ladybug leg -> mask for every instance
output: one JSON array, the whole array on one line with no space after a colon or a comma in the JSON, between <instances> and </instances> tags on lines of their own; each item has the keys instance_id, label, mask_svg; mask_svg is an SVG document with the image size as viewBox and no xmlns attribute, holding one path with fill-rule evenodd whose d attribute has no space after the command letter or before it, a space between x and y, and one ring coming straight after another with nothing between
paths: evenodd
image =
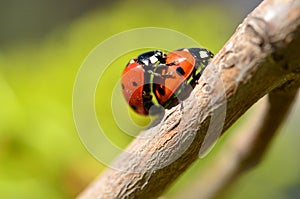
<instances>
[{"instance_id":1,"label":"ladybug leg","mask_svg":"<svg viewBox=\"0 0 300 199\"><path fill-rule=\"evenodd\" d=\"M150 70L146 71L150 74L155 75L153 76L161 77L162 75L158 73L153 72L155 71Z\"/></svg>"},{"instance_id":2,"label":"ladybug leg","mask_svg":"<svg viewBox=\"0 0 300 199\"><path fill-rule=\"evenodd\" d=\"M173 61L173 62L165 64L160 64L153 66L156 68L165 69L169 67L170 66L176 65L178 62L177 61Z\"/></svg>"},{"instance_id":3,"label":"ladybug leg","mask_svg":"<svg viewBox=\"0 0 300 199\"><path fill-rule=\"evenodd\" d=\"M173 61L173 62L165 64L165 65L170 66L179 64L178 63L178 61Z\"/></svg>"},{"instance_id":4,"label":"ladybug leg","mask_svg":"<svg viewBox=\"0 0 300 199\"><path fill-rule=\"evenodd\" d=\"M150 73L156 76L158 76L164 78L173 78L173 72L168 72L165 74L158 73L152 72ZM157 69L166 69L170 66L176 64L175 62L171 62L173 63L163 64L159 64L154 67Z\"/></svg>"},{"instance_id":5,"label":"ladybug leg","mask_svg":"<svg viewBox=\"0 0 300 199\"><path fill-rule=\"evenodd\" d=\"M154 71L150 70L147 71L147 72L157 77L168 78L174 77L173 76L173 72L169 72L165 74L155 73Z\"/></svg>"},{"instance_id":6,"label":"ladybug leg","mask_svg":"<svg viewBox=\"0 0 300 199\"><path fill-rule=\"evenodd\" d=\"M175 62L171 62L173 63L164 64L160 64L155 67L165 69L168 68L170 66L175 64ZM164 78L169 78L173 77L173 72L167 72L167 73L162 75L161 73L160 76Z\"/></svg>"},{"instance_id":7,"label":"ladybug leg","mask_svg":"<svg viewBox=\"0 0 300 199\"><path fill-rule=\"evenodd\" d=\"M162 68L163 69L168 67L171 66L178 64L178 62L176 61L172 61L174 62L168 63L155 65L156 68Z\"/></svg>"},{"instance_id":8,"label":"ladybug leg","mask_svg":"<svg viewBox=\"0 0 300 199\"><path fill-rule=\"evenodd\" d=\"M169 67L169 64L157 64L159 65L155 65L155 68L161 69L165 69Z\"/></svg>"},{"instance_id":9,"label":"ladybug leg","mask_svg":"<svg viewBox=\"0 0 300 199\"><path fill-rule=\"evenodd\" d=\"M173 72L169 72L163 75L160 75L164 78L172 78L173 76Z\"/></svg>"}]
</instances>

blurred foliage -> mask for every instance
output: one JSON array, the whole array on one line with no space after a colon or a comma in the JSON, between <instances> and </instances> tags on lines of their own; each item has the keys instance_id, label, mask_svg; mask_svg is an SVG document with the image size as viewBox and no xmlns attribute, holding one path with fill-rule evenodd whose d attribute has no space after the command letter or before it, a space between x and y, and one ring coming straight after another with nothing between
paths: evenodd
<instances>
[{"instance_id":1,"label":"blurred foliage","mask_svg":"<svg viewBox=\"0 0 300 199\"><path fill-rule=\"evenodd\" d=\"M130 1L125 3L119 3L108 9L102 9L91 12L49 34L46 39L39 43L23 43L0 50L0 161L0 198L74 198L105 166L96 161L86 150L78 137L72 116L72 91L77 72L85 58L94 47L102 41L119 32L133 28L148 26L170 28L188 35L215 53L220 48L233 32L239 20L233 16L229 17L227 11L217 6L202 5L178 7L161 2L157 3L151 2L151 5L159 5L159 7L151 6L145 2ZM119 146L124 148L131 140L132 136L124 135L115 123L110 108L110 100L114 84L118 79L126 63L135 54L129 53L114 62L105 74L96 95L96 110L99 118L109 132L108 136ZM300 164L291 161L290 156L284 156L285 147L289 146L287 139L285 145L278 149L285 162L276 159L276 164L289 162L288 168L280 177L272 175L288 165L274 166L270 162L256 179L264 180L276 178L286 179L285 185L292 184L291 179L296 181L294 173L295 166ZM198 166L194 166L168 194L174 193L179 184L186 184L190 181L186 176L191 177ZM149 119L133 115L135 121L142 125L148 124ZM252 183L245 179L244 186L258 186L253 176L248 175ZM262 190L271 193L277 188L274 181L268 181L270 190ZM251 194L248 192L237 191L236 195L240 198ZM258 198L259 193L251 192L253 197ZM299 172L297 180L299 184ZM275 189L271 186L273 182ZM289 155L293 152L289 150ZM267 182L262 182L264 186Z\"/></svg>"},{"instance_id":2,"label":"blurred foliage","mask_svg":"<svg viewBox=\"0 0 300 199\"><path fill-rule=\"evenodd\" d=\"M77 0L76 3L65 0L28 0L25 2L17 0L1 0L0 13L0 22L1 26L0 37L0 44L5 46L17 44L25 40L28 41L35 41L40 40L50 32L54 27L63 26L71 22L75 18L79 17L89 10L93 9L93 8L101 6L100 9L107 9L108 5L113 5L113 1L105 0Z\"/></svg>"}]
</instances>

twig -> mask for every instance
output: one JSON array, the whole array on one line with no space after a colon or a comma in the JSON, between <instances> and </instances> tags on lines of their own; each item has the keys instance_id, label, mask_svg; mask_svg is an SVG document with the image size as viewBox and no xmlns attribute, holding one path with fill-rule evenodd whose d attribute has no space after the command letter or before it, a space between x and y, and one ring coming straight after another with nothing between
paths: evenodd
<instances>
[{"instance_id":1,"label":"twig","mask_svg":"<svg viewBox=\"0 0 300 199\"><path fill-rule=\"evenodd\" d=\"M183 172L198 158L199 151L205 149L217 139L218 132L223 133L250 107L258 100L275 89L287 84L299 87L300 81L300 5L299 0L266 0L251 13L238 28L236 32L215 57L212 62L205 70L199 82L188 99L179 105L166 112L165 116L159 124L141 133L141 138L134 140L124 153L119 156L113 164L114 169L108 169L78 197L82 199L93 198L156 198ZM224 126L222 129L223 115L224 117ZM223 111L226 110L226 117Z\"/></svg>"},{"instance_id":2,"label":"twig","mask_svg":"<svg viewBox=\"0 0 300 199\"><path fill-rule=\"evenodd\" d=\"M222 149L213 162L198 176L194 184L179 194L176 198L199 198L203 199L218 198L224 198L224 195L228 189L235 181L243 173L254 167L261 162L262 158L267 151L268 147L272 141L278 129L283 123L292 105L297 93L297 89L291 88L286 91L285 89L277 89L268 95L268 99L265 99L259 108L260 114L256 112L245 126L245 129L240 129L238 134L233 137L229 141Z\"/></svg>"}]
</instances>

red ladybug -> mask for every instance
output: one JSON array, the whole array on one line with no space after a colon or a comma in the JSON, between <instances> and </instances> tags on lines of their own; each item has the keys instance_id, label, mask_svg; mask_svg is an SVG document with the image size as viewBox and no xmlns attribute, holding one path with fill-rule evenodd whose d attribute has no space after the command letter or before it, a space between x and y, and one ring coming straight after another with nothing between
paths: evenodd
<instances>
[{"instance_id":1,"label":"red ladybug","mask_svg":"<svg viewBox=\"0 0 300 199\"><path fill-rule=\"evenodd\" d=\"M130 61L123 72L121 81L122 83L122 90L126 100L133 109L138 113L144 115L148 115L151 107L152 111L154 114L160 111L161 107L166 108L170 108L177 104L181 100L185 99L191 92L205 67L207 66L213 55L210 51L202 48L185 48L176 50L166 55L161 51L152 51L139 55L137 58Z\"/></svg>"},{"instance_id":2,"label":"red ladybug","mask_svg":"<svg viewBox=\"0 0 300 199\"><path fill-rule=\"evenodd\" d=\"M152 100L153 96L151 94L151 88L150 84L151 80L150 79L156 67L162 63L165 63L166 54L161 51L155 50L157 51L151 51L144 53L140 55L135 59L130 60L123 72L121 80L122 88L123 93L127 101L132 109L138 113L144 115L148 115L150 107L154 105Z\"/></svg>"}]
</instances>

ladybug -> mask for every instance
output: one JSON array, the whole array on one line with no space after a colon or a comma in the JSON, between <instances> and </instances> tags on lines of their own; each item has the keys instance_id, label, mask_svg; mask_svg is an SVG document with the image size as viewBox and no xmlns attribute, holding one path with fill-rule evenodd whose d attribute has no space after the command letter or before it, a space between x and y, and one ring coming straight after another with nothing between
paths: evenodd
<instances>
[{"instance_id":1,"label":"ladybug","mask_svg":"<svg viewBox=\"0 0 300 199\"><path fill-rule=\"evenodd\" d=\"M211 52L203 48L183 48L173 51L167 55L161 51L151 51L141 54L135 59L130 60L123 72L121 80L123 93L127 101L133 110L142 115L148 115L151 107L151 113L155 114L161 111L161 107L168 109L178 104L180 100L185 99L190 93L195 86L203 71L213 56Z\"/></svg>"},{"instance_id":2,"label":"ladybug","mask_svg":"<svg viewBox=\"0 0 300 199\"><path fill-rule=\"evenodd\" d=\"M132 109L138 113L144 115L148 115L150 107L153 105L153 97L150 84L152 75L154 74L155 67L161 66L164 67L165 65L160 63L165 63L166 58L166 54L158 50L146 52L138 56L137 58L130 60L123 72L121 80L122 88L123 93L127 101Z\"/></svg>"}]
</instances>

